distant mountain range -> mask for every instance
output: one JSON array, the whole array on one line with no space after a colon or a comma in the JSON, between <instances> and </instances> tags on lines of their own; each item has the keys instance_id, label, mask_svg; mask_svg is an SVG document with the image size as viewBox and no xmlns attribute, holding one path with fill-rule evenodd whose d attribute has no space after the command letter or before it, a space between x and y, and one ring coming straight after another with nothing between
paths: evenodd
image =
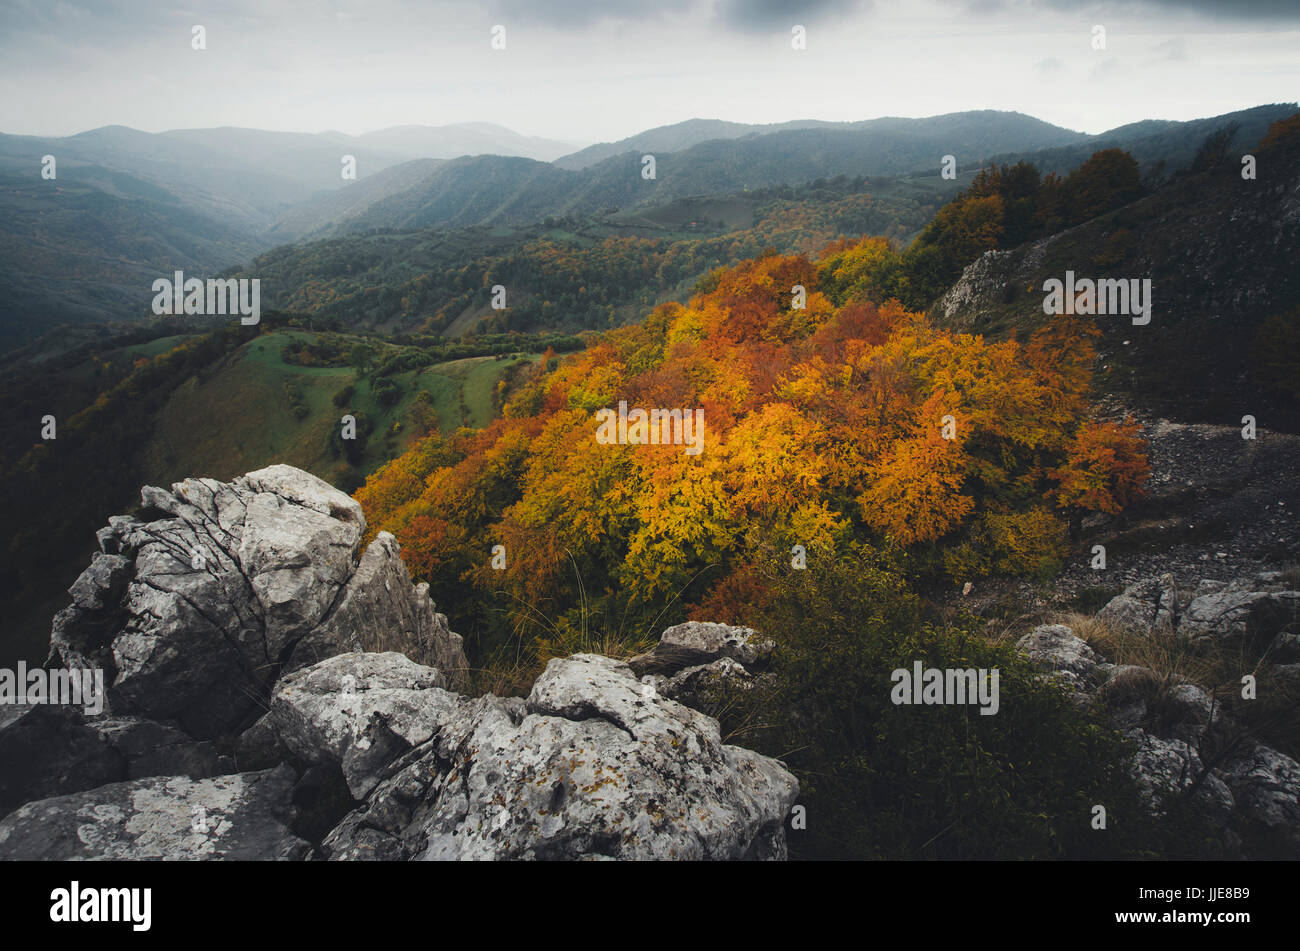
<instances>
[{"instance_id":1,"label":"distant mountain range","mask_svg":"<svg viewBox=\"0 0 1300 951\"><path fill-rule=\"evenodd\" d=\"M383 228L408 229L476 224L519 224L550 216L590 213L693 196L731 193L747 189L807 182L820 178L892 175L938 167L944 154L955 154L959 163L976 164L992 152L1039 149L1079 141L1083 136L1019 113L979 111L919 119L882 119L859 123L792 123L768 127L694 121L648 132L605 148L616 151L601 159L590 148L550 164L515 158L475 157L424 167L422 179L415 184L389 188L369 208L343 218L311 213L323 200L304 203L281 223L299 230L297 237ZM647 152L655 157L654 179L644 177L642 159ZM376 179L405 173L400 167L377 174ZM693 142L717 130L724 135Z\"/></svg>"},{"instance_id":2,"label":"distant mountain range","mask_svg":"<svg viewBox=\"0 0 1300 951\"><path fill-rule=\"evenodd\" d=\"M1145 165L1185 166L1207 133L1236 121L1241 143L1255 142L1270 122L1295 111L1295 104L1281 104L1190 122L1147 121L1090 137L1015 112L966 112L920 119L887 118L845 123L806 120L762 126L697 119L574 151L571 144L522 136L494 125L402 126L354 137L335 132L308 134L229 128L146 133L116 125L62 138L0 135L0 349L8 349L61 323L143 317L154 278L180 268L197 277L239 266L277 245L333 235L477 225L514 226L566 215L582 215L820 179L933 173L947 153L968 170L991 159L1029 158L1045 170L1071 167L1100 147L1129 147ZM41 159L48 154L57 159L57 179L41 179ZM342 179L341 160L346 154L356 158L357 180ZM655 155L655 178L642 177L642 155Z\"/></svg>"},{"instance_id":3,"label":"distant mountain range","mask_svg":"<svg viewBox=\"0 0 1300 951\"><path fill-rule=\"evenodd\" d=\"M1115 147L1128 151L1149 171L1157 171L1156 166L1164 161L1166 174L1186 166L1205 137L1235 122L1238 128L1233 145L1247 147L1259 141L1271 123L1296 111L1296 102L1264 105L1219 116L1185 121L1145 120L1091 136L1077 142L1042 149L1029 155L1011 152L1005 155L990 155L989 161L1013 161L1023 158L1034 163L1041 172L1064 173L1077 166L1098 150Z\"/></svg>"},{"instance_id":4,"label":"distant mountain range","mask_svg":"<svg viewBox=\"0 0 1300 951\"><path fill-rule=\"evenodd\" d=\"M555 166L572 170L588 168L612 157L630 152L677 152L708 141L729 140L803 130L862 132L888 136L924 139L928 137L971 133L973 124L985 119L994 125L985 132L990 136L1021 134L1035 138L1041 148L1053 144L1063 145L1087 138L1086 134L1072 131L1015 113L988 111L976 111L919 119L895 118L890 117L850 122L802 120L771 124L746 124L716 120L696 119L648 130L612 143L599 143L555 160ZM962 146L978 147L976 142L963 141Z\"/></svg>"}]
</instances>

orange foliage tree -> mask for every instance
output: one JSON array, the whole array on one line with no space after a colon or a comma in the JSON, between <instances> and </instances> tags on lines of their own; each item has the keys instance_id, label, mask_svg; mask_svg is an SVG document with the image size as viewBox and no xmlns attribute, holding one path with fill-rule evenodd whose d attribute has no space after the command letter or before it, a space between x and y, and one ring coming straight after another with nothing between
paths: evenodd
<instances>
[{"instance_id":1,"label":"orange foliage tree","mask_svg":"<svg viewBox=\"0 0 1300 951\"><path fill-rule=\"evenodd\" d=\"M882 243L871 239L832 248L837 265L773 253L709 275L688 305L662 304L639 324L608 332L579 354L542 364L505 407L502 417L481 432L429 437L379 471L356 493L372 528L397 534L412 572L429 581L440 604L455 604L458 624L487 632L482 648L510 637L552 637L594 625L637 630L696 603L722 607L740 597L761 601L765 575L755 567L761 552L803 553L809 567L847 541L870 544L904 559L910 570L961 576L973 571L1016 570L1059 555L1066 512L1113 511L1135 496L1147 469L1133 428L1088 421L1088 383L1094 355L1091 330L1079 323L1053 322L1023 342L947 332L893 301L877 306L845 292L856 281L853 263L880 256ZM621 403L632 409L703 412L699 452L684 443L643 444L597 440L598 414ZM504 545L504 568L491 554ZM818 275L838 287L826 294Z\"/></svg>"}]
</instances>

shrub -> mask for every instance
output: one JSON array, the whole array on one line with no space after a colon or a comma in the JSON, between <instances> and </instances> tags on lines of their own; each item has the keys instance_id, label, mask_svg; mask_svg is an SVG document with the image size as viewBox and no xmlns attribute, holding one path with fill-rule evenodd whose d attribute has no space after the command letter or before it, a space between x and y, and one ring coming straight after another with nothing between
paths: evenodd
<instances>
[{"instance_id":1,"label":"shrub","mask_svg":"<svg viewBox=\"0 0 1300 951\"><path fill-rule=\"evenodd\" d=\"M338 408L344 408L350 405L355 394L355 384L349 383L334 394L332 401L334 406Z\"/></svg>"},{"instance_id":2,"label":"shrub","mask_svg":"<svg viewBox=\"0 0 1300 951\"><path fill-rule=\"evenodd\" d=\"M899 577L882 567L870 551L858 551L823 570L783 571L772 606L743 619L777 640L778 650L768 685L738 696L723 724L746 744L783 758L801 780L800 803L807 809L807 830L790 832L792 854L800 858L905 859L1116 857L1146 854L1152 836L1126 768L1126 742L1097 714L1079 710L1059 687L1041 680L1021 656L958 628L938 628L923 621L919 605ZM891 671L911 668L916 660L928 668L998 668L1000 707L995 715L981 715L978 706L896 705L891 701ZM1092 806L1107 806L1108 831L1091 828Z\"/></svg>"}]
</instances>

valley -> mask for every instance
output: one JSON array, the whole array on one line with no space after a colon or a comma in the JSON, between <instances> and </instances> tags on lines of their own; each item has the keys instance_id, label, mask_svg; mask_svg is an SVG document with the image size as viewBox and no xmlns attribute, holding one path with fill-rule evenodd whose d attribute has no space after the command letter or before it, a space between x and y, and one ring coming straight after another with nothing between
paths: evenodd
<instances>
[{"instance_id":1,"label":"valley","mask_svg":"<svg viewBox=\"0 0 1300 951\"><path fill-rule=\"evenodd\" d=\"M0 517L11 526L0 571L6 663L92 663L106 669L128 726L108 737L94 723L21 721L52 748L99 751L76 772L58 759L0 790L14 812L13 855L41 850L26 805L44 795L88 796L135 770L132 730L160 730L205 783L237 768L310 808L267 835L295 857L761 857L906 859L1295 857L1299 823L1274 794L1297 773L1297 532L1300 111L1287 102L1185 121L1148 120L1089 136L1015 112L979 110L913 119L758 124L696 119L585 147L480 123L396 127L361 136L205 128L150 134L114 126L60 139L0 136ZM406 804L440 796L395 785L446 771L471 743L440 751L421 717L497 751L493 775L546 786L519 822L544 816L545 832L425 835ZM591 796L618 780L592 774L584 791L533 762L537 727L619 764L659 751L629 799L656 834L589 840ZM304 727L360 680L394 706L364 758L349 749L350 712ZM684 830L667 805L696 787L757 817L741 836ZM784 827L796 793L818 817L808 836ZM1120 820L1109 838L1083 818L1101 802ZM57 179L34 179L27 167L48 150L59 155ZM337 180L340 151L356 160L357 181ZM1235 692L1257 677L1263 703Z\"/></svg>"}]
</instances>

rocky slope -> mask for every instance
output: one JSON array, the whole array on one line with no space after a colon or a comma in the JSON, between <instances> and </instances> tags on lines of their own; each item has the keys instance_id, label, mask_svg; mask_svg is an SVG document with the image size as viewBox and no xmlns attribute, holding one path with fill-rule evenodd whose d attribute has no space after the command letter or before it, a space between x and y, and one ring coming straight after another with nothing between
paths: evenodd
<instances>
[{"instance_id":1,"label":"rocky slope","mask_svg":"<svg viewBox=\"0 0 1300 951\"><path fill-rule=\"evenodd\" d=\"M525 697L467 696L460 640L405 571L394 539L381 535L362 554L363 520L353 501L300 471L275 466L225 484L201 479L143 493L155 516L115 520L99 534L103 550L70 591L74 603L54 620L51 666L104 666L108 682L106 709L96 714L49 704L0 707L0 847L0 859L102 858L399 860L436 859L782 859L799 784L781 762L724 742L712 713L721 701L765 679L775 644L753 629L696 621L667 628L653 650L624 662L589 654L553 659ZM1294 743L1295 701L1300 695L1300 580L1294 572L1236 570L1215 562L1137 578L1090 619L1034 627L1016 646L1082 705L1100 705L1132 743L1132 767L1153 817L1188 816L1223 840L1215 847L1241 858L1300 858L1300 768ZM1242 673L1255 679L1252 696L1244 697Z\"/></svg>"},{"instance_id":2,"label":"rocky slope","mask_svg":"<svg viewBox=\"0 0 1300 951\"><path fill-rule=\"evenodd\" d=\"M1267 149L1256 149L1253 142L1237 142L1225 166L1177 179L1138 201L1086 223L1010 250L990 251L968 266L960 279L933 308L931 316L944 326L992 336L1025 335L1045 322L1043 281L1074 271L1077 278L1150 279L1152 308L1148 325L1135 326L1127 315L1094 317L1102 335L1099 341L1101 386L1143 412L1186 422L1236 423L1244 413L1256 416L1260 425L1294 432L1300 424L1300 410L1281 378L1297 366L1285 353L1285 335L1267 330L1268 319L1293 312L1300 289L1300 271L1294 264L1300 241L1300 136L1291 135ZM1242 178L1240 156L1249 153L1257 160L1257 178Z\"/></svg>"},{"instance_id":3,"label":"rocky slope","mask_svg":"<svg viewBox=\"0 0 1300 951\"><path fill-rule=\"evenodd\" d=\"M0 707L0 812L0 858L444 859L583 858L781 859L786 855L784 823L799 786L780 762L722 742L716 720L671 698L709 676L748 678L771 647L752 631L720 625L682 625L667 631L653 675L606 657L580 655L551 661L526 698L467 697L461 641L434 610L424 585L413 587L391 536L381 534L361 553L365 522L354 501L300 470L278 465L226 483L190 479L166 490L144 488L145 518L114 518L99 535L102 550L70 590L74 603L54 619L50 667L102 668L108 681L106 709L94 716L73 707L38 704Z\"/></svg>"},{"instance_id":4,"label":"rocky slope","mask_svg":"<svg viewBox=\"0 0 1300 951\"><path fill-rule=\"evenodd\" d=\"M1300 563L1300 436L1259 428L1256 440L1243 440L1240 426L1180 423L1147 417L1112 402L1106 408L1107 416L1135 416L1141 423L1151 469L1142 497L1116 515L1095 514L1086 520L1072 555L1049 585L1013 578L978 580L964 597L958 589L933 592L936 601L985 616L1079 609L1090 613L1130 585L1169 573L1179 578L1225 582ZM1105 547L1105 567L1094 567L1094 545Z\"/></svg>"},{"instance_id":5,"label":"rocky slope","mask_svg":"<svg viewBox=\"0 0 1300 951\"><path fill-rule=\"evenodd\" d=\"M1132 768L1157 819L1172 802L1186 806L1206 824L1222 831L1228 852L1239 858L1300 858L1300 762L1265 742L1274 711L1293 711L1300 692L1300 591L1281 572L1268 572L1227 583L1210 579L1181 584L1170 574L1141 580L1110 601L1086 627L1108 635L1096 648L1064 624L1041 625L1023 636L1016 645L1048 675L1068 686L1078 704L1101 704L1134 744ZM1294 746L1294 722L1274 733ZM1255 705L1271 712L1256 716ZM1101 652L1114 652L1116 663Z\"/></svg>"}]
</instances>

